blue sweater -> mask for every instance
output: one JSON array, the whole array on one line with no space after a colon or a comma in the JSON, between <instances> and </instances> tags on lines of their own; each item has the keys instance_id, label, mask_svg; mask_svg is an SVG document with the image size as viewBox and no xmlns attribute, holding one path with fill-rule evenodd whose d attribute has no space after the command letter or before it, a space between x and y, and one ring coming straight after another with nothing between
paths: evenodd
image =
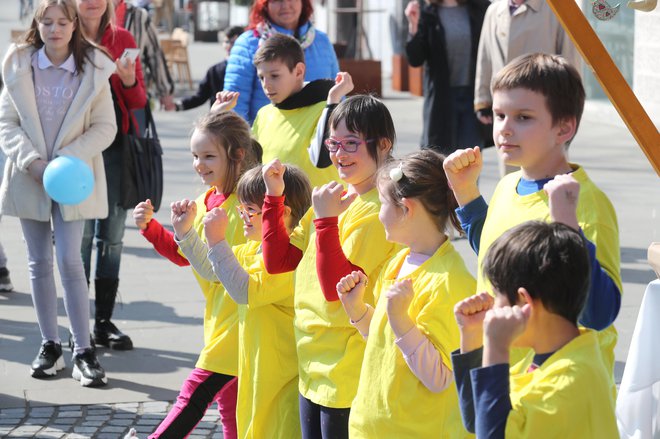
<instances>
[{"instance_id":1,"label":"blue sweater","mask_svg":"<svg viewBox=\"0 0 660 439\"><path fill-rule=\"evenodd\" d=\"M264 93L252 62L254 55L258 48L259 38L253 30L248 30L238 37L231 51L226 70L224 88L226 90L241 92L234 110L251 124L256 116L259 109L270 102ZM311 45L304 50L306 70L305 81L311 81L319 79L334 79L339 69L338 62L332 45L327 35L316 28L314 40ZM304 34L312 24L308 22L299 28L299 35ZM293 35L291 31L272 24L273 28L282 33Z\"/></svg>"}]
</instances>

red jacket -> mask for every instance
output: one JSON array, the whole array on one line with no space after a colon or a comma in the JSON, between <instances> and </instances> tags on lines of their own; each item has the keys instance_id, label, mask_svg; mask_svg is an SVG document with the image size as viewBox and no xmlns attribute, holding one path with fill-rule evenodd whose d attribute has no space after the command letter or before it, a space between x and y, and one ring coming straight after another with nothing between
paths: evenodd
<instances>
[{"instance_id":1,"label":"red jacket","mask_svg":"<svg viewBox=\"0 0 660 439\"><path fill-rule=\"evenodd\" d=\"M110 78L112 91L122 112L121 123L121 129L122 133L128 133L130 110L144 108L147 102L142 69L139 56L136 61L136 75L137 83L134 87L126 88L122 85L121 80L116 72ZM121 27L108 26L101 40L101 45L104 46L114 60L118 59L126 48L136 48L137 46L133 36L127 31Z\"/></svg>"}]
</instances>

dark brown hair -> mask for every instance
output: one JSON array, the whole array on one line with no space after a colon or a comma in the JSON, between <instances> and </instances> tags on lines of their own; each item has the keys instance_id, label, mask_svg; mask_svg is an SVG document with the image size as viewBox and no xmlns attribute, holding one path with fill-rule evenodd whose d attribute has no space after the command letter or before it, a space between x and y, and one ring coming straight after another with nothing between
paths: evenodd
<instances>
[{"instance_id":1,"label":"dark brown hair","mask_svg":"<svg viewBox=\"0 0 660 439\"><path fill-rule=\"evenodd\" d=\"M570 64L561 56L542 53L533 53L515 58L501 70L493 79L492 86L493 92L500 90L509 90L517 88L522 88L539 93L545 97L547 107L552 117L553 125L567 119L576 118L576 131L579 126L585 104L585 92L580 75L575 67Z\"/></svg>"},{"instance_id":2,"label":"dark brown hair","mask_svg":"<svg viewBox=\"0 0 660 439\"><path fill-rule=\"evenodd\" d=\"M533 299L539 299L547 310L576 324L586 302L590 279L590 261L585 241L580 233L562 223L547 223L539 221L528 221L509 230L495 240L488 250L482 264L483 273L500 295L505 295L512 306L518 302L518 289L524 287Z\"/></svg>"},{"instance_id":3,"label":"dark brown hair","mask_svg":"<svg viewBox=\"0 0 660 439\"><path fill-rule=\"evenodd\" d=\"M75 4L75 0L41 0L37 6L30 26L22 38L23 42L39 49L45 45L41 38L38 27L40 22L43 18L47 9L52 6L60 7L65 17L75 25L69 45L77 71L82 73L84 70L85 58L94 66L91 56L93 48L101 50L104 53L109 56L106 50L84 38L82 27Z\"/></svg>"},{"instance_id":4,"label":"dark brown hair","mask_svg":"<svg viewBox=\"0 0 660 439\"><path fill-rule=\"evenodd\" d=\"M258 142L253 141L248 124L245 120L232 111L225 112L210 112L196 122L194 128L209 135L215 139L217 148L225 151L228 159L227 166L227 173L224 177L222 191L224 193L231 193L235 191L238 180L245 170L259 164L261 155L261 148Z\"/></svg>"},{"instance_id":5,"label":"dark brown hair","mask_svg":"<svg viewBox=\"0 0 660 439\"><path fill-rule=\"evenodd\" d=\"M308 210L311 204L311 185L309 180L305 173L298 167L290 164L286 164L286 170L283 176L285 187L283 195L285 196L284 203L291 208L291 228L293 229ZM257 166L245 172L239 181L237 187L237 197L243 203L250 203L262 206L265 198L266 188L262 174L262 166Z\"/></svg>"},{"instance_id":6,"label":"dark brown hair","mask_svg":"<svg viewBox=\"0 0 660 439\"><path fill-rule=\"evenodd\" d=\"M433 218L439 231L444 232L447 227L447 220L458 230L462 230L455 212L458 204L448 183L443 167L444 156L430 149L425 149L406 156L401 159L392 160L380 169L378 175L378 185L379 193L396 205L403 207L401 200L405 198L417 198ZM399 167L403 175L397 182L390 177L390 171Z\"/></svg>"},{"instance_id":7,"label":"dark brown hair","mask_svg":"<svg viewBox=\"0 0 660 439\"><path fill-rule=\"evenodd\" d=\"M381 142L388 142L392 147L389 152L388 161L391 156L396 138L396 134L393 121L390 113L386 106L378 99L370 95L355 95L346 99L338 105L331 114L329 121L329 125L332 130L336 130L340 122L344 121L347 129L352 132L360 135L365 140L374 140L366 143L368 152L377 164L379 164L378 149Z\"/></svg>"},{"instance_id":8,"label":"dark brown hair","mask_svg":"<svg viewBox=\"0 0 660 439\"><path fill-rule=\"evenodd\" d=\"M267 39L257 50L253 58L253 63L255 67L264 62L269 62L277 60L281 61L288 67L289 71L293 71L294 67L299 63L304 63L304 52L297 40L285 34L277 33Z\"/></svg>"}]
</instances>

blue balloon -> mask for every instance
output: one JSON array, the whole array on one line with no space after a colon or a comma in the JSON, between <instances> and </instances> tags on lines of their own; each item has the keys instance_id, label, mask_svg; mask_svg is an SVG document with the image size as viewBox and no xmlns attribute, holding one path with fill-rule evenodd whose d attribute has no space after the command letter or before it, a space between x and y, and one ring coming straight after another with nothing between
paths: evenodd
<instances>
[{"instance_id":1,"label":"blue balloon","mask_svg":"<svg viewBox=\"0 0 660 439\"><path fill-rule=\"evenodd\" d=\"M94 185L94 179L92 171L88 165L82 160L76 157L70 156L59 156L50 162L45 169L43 176L43 181L46 192L53 200L61 204L68 204L73 205L78 204L85 200L92 193Z\"/></svg>"}]
</instances>

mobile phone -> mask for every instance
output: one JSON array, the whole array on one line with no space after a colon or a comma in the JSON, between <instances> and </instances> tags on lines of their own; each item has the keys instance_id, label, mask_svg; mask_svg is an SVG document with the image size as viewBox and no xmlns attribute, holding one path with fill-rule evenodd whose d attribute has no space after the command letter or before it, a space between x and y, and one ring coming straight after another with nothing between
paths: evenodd
<instances>
[{"instance_id":1,"label":"mobile phone","mask_svg":"<svg viewBox=\"0 0 660 439\"><path fill-rule=\"evenodd\" d=\"M137 48L126 48L120 57L121 61L125 63L129 59L133 62L135 62L140 52L141 51Z\"/></svg>"}]
</instances>

